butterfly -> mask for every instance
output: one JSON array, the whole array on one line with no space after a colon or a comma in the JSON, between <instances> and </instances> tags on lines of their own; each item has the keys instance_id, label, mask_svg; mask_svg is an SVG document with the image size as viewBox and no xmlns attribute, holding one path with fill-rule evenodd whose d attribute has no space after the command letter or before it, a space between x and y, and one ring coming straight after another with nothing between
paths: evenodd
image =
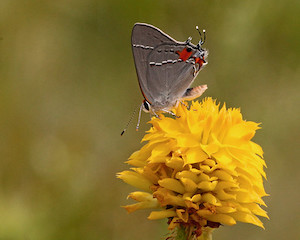
<instances>
[{"instance_id":1,"label":"butterfly","mask_svg":"<svg viewBox=\"0 0 300 240\"><path fill-rule=\"evenodd\" d=\"M208 51L202 48L205 41L205 31L203 31L203 37L197 26L196 28L200 35L200 40L197 45L191 43L192 38L190 37L184 42L180 42L174 39L159 29L151 25L144 23L136 23L132 29L131 42L132 49L139 85L144 98L143 102L140 107L137 129L138 129L142 110L149 112L157 117L159 112L165 112L176 115L169 110L181 101L194 99L202 95L207 88L207 85L202 85L192 88L190 86L202 68L207 64L206 59L208 55Z\"/></svg>"}]
</instances>

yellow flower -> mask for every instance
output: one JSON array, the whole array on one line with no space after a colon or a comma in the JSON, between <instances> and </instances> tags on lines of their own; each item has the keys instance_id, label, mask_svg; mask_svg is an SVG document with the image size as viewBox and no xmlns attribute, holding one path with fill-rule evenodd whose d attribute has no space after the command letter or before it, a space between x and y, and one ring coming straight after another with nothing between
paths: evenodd
<instances>
[{"instance_id":1,"label":"yellow flower","mask_svg":"<svg viewBox=\"0 0 300 240\"><path fill-rule=\"evenodd\" d=\"M127 183L140 189L143 191L131 193L128 197L137 200L136 204L125 206L129 213L139 209L154 208L148 218L155 219L168 218L169 230L178 227L184 227L188 233L188 237L199 237L209 228L216 228L220 225L234 225L238 221L254 224L263 228L263 224L257 216L268 217L266 213L260 206L265 204L261 197L266 196L262 180L266 177L264 170L265 165L262 148L251 140L259 127L258 123L243 120L239 109L222 107L209 97L200 102L192 102L190 109L181 104L172 111L179 117L174 119L161 114L159 118L153 117L151 121L152 127L142 140L148 142L140 150L133 153L127 163L135 167L128 171L123 171L117 175Z\"/></svg>"}]
</instances>

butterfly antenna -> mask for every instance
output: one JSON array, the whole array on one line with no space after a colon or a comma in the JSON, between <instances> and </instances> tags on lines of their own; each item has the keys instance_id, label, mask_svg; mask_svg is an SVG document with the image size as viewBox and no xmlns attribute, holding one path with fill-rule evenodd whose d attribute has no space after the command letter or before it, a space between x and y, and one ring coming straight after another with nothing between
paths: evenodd
<instances>
[{"instance_id":1,"label":"butterfly antenna","mask_svg":"<svg viewBox=\"0 0 300 240\"><path fill-rule=\"evenodd\" d=\"M139 129L140 121L141 117L141 113L143 106L143 104L141 104L139 111L138 121L136 127L136 131L140 130Z\"/></svg>"},{"instance_id":2,"label":"butterfly antenna","mask_svg":"<svg viewBox=\"0 0 300 240\"><path fill-rule=\"evenodd\" d=\"M125 127L121 133L121 136L124 134L132 120L136 113L137 109L137 107L132 114L130 118Z\"/></svg>"}]
</instances>

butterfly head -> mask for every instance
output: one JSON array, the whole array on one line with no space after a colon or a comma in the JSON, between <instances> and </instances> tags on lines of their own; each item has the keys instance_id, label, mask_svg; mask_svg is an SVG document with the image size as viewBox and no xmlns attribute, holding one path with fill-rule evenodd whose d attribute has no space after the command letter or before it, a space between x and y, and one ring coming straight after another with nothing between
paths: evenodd
<instances>
[{"instance_id":1,"label":"butterfly head","mask_svg":"<svg viewBox=\"0 0 300 240\"><path fill-rule=\"evenodd\" d=\"M148 113L149 111L150 113L151 105L148 101L144 99L142 105L142 107L143 111Z\"/></svg>"}]
</instances>

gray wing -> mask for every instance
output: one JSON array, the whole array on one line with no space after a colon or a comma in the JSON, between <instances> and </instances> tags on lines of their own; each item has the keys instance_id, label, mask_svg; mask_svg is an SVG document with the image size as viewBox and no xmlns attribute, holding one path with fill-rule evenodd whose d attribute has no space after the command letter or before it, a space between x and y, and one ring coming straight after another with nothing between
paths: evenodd
<instances>
[{"instance_id":1,"label":"gray wing","mask_svg":"<svg viewBox=\"0 0 300 240\"><path fill-rule=\"evenodd\" d=\"M134 25L132 32L132 48L136 69L141 90L146 100L152 104L155 101L164 104L164 102L172 102L183 96L186 90L191 84L196 76L195 63L192 58L182 60L177 52L182 52L187 46L187 42L179 42L177 41L154 26L142 23L138 23ZM195 45L189 44L190 51L190 56L192 56L198 51Z\"/></svg>"},{"instance_id":2,"label":"gray wing","mask_svg":"<svg viewBox=\"0 0 300 240\"><path fill-rule=\"evenodd\" d=\"M147 89L151 92L153 97L159 102L164 103L172 103L182 97L187 89L193 81L196 75L195 62L193 58L189 58L185 60L180 59L178 52L182 52L187 47L186 43L180 43L179 42L172 44L162 44L158 46L149 54L146 81L147 79ZM192 57L196 51L196 50L190 47L191 55Z\"/></svg>"},{"instance_id":3,"label":"gray wing","mask_svg":"<svg viewBox=\"0 0 300 240\"><path fill-rule=\"evenodd\" d=\"M142 23L136 23L133 28L132 33L131 42L132 40L132 48L136 70L138 77L140 87L143 94L146 99L151 103L152 103L154 99L152 95L153 91L148 89L148 85L149 79L147 82L147 70L149 66L149 56L156 46L160 45L163 43L176 43L178 42L157 28L151 25Z\"/></svg>"}]
</instances>

